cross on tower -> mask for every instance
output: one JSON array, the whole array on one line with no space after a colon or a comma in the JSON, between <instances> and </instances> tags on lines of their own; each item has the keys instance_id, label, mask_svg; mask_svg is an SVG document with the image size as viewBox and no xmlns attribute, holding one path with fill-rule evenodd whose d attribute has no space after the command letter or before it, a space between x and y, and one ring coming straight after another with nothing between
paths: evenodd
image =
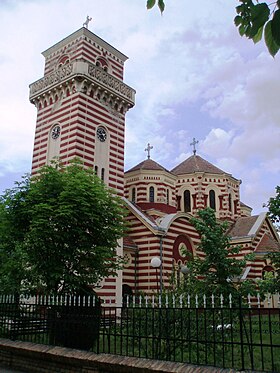
<instances>
[{"instance_id":1,"label":"cross on tower","mask_svg":"<svg viewBox=\"0 0 280 373\"><path fill-rule=\"evenodd\" d=\"M153 149L153 145L152 147L150 144L150 143L147 144L147 148L144 150L147 151L148 155L147 158L150 159L150 150Z\"/></svg>"},{"instance_id":2,"label":"cross on tower","mask_svg":"<svg viewBox=\"0 0 280 373\"><path fill-rule=\"evenodd\" d=\"M197 143L198 145L199 141L194 138L193 137L193 142L189 144L192 146L193 146L193 152L195 156L196 154L196 148L195 147Z\"/></svg>"}]
</instances>

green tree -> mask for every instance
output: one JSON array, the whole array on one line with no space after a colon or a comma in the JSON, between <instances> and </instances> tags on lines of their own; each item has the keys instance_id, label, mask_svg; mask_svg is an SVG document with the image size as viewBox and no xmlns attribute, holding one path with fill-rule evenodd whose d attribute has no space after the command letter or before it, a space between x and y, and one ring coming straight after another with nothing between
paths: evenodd
<instances>
[{"instance_id":1,"label":"green tree","mask_svg":"<svg viewBox=\"0 0 280 373\"><path fill-rule=\"evenodd\" d=\"M276 186L275 191L276 189L276 196L270 198L267 204L267 206L269 210L269 216L272 221L276 224L279 224L280 222L280 186Z\"/></svg>"},{"instance_id":2,"label":"green tree","mask_svg":"<svg viewBox=\"0 0 280 373\"><path fill-rule=\"evenodd\" d=\"M251 258L247 256L243 259L235 259L240 250L240 246L232 246L228 234L228 222L219 222L216 218L214 209L209 208L198 211L198 217L194 217L190 220L200 235L201 239L199 247L204 254L204 258L193 258L189 265L189 273L191 273L193 286L195 287L192 291L208 295L213 294L233 295L239 290L233 280L239 278L246 264L246 260ZM194 277L196 280L194 283Z\"/></svg>"},{"instance_id":3,"label":"green tree","mask_svg":"<svg viewBox=\"0 0 280 373\"><path fill-rule=\"evenodd\" d=\"M274 57L280 48L280 0L274 1L268 4L265 2L259 2L259 0L238 0L241 4L236 7L236 11L237 15L234 20L236 27L238 27L240 35L245 36L250 39L255 43L259 42L264 37L265 42L270 54ZM151 9L157 4L162 14L165 8L164 0L147 0L147 9Z\"/></svg>"},{"instance_id":4,"label":"green tree","mask_svg":"<svg viewBox=\"0 0 280 373\"><path fill-rule=\"evenodd\" d=\"M267 255L267 256L272 262L275 272L274 276L268 273L266 278L260 282L260 287L263 292L275 294L274 293L280 292L280 252L274 252ZM269 211L269 216L271 220L275 223L279 232L280 216L280 186L276 186L276 193L275 197L271 197L268 202L266 206L268 207Z\"/></svg>"},{"instance_id":5,"label":"green tree","mask_svg":"<svg viewBox=\"0 0 280 373\"><path fill-rule=\"evenodd\" d=\"M123 215L124 210L121 199L105 186L92 170L84 169L81 164L76 162L66 167L57 164L53 166L45 166L37 177L26 177L15 188L6 191L0 200L0 286L2 291L18 291L23 289L56 293L58 291L72 293L79 291L87 284L94 284L104 277L114 275L121 262L116 254L117 242L124 234Z\"/></svg>"}]
</instances>

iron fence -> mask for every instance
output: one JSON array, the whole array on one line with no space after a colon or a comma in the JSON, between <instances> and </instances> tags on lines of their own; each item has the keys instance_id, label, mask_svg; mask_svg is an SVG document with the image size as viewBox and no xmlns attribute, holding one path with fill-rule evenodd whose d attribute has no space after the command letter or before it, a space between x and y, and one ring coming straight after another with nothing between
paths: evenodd
<instances>
[{"instance_id":1,"label":"iron fence","mask_svg":"<svg viewBox=\"0 0 280 373\"><path fill-rule=\"evenodd\" d=\"M240 370L248 369L271 372L280 372L280 319L279 296L269 297L263 304L259 297L253 298L249 296L246 302L235 302L230 298L200 297L139 297L127 298L121 306L110 303L102 303L94 297L75 297L71 296L57 297L24 297L0 296L0 337L90 350L94 352L172 361L229 368Z\"/></svg>"}]
</instances>

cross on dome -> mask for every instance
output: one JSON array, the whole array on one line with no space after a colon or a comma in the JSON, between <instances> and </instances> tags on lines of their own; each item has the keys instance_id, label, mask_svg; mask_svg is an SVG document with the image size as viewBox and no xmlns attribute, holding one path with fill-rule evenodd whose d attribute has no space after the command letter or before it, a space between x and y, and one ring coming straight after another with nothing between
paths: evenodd
<instances>
[{"instance_id":1,"label":"cross on dome","mask_svg":"<svg viewBox=\"0 0 280 373\"><path fill-rule=\"evenodd\" d=\"M193 152L195 156L196 154L196 148L195 147L197 143L198 145L199 141L194 138L193 137L193 142L189 144L192 146L193 146Z\"/></svg>"},{"instance_id":2,"label":"cross on dome","mask_svg":"<svg viewBox=\"0 0 280 373\"><path fill-rule=\"evenodd\" d=\"M147 151L148 155L147 156L148 159L150 159L150 150L153 149L153 145L152 147L150 144L150 143L147 144L147 148L144 150Z\"/></svg>"}]
</instances>

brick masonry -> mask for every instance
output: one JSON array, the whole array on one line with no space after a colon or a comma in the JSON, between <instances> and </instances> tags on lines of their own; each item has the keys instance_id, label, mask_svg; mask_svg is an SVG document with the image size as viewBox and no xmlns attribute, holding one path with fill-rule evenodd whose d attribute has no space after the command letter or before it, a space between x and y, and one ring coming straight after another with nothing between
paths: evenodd
<instances>
[{"instance_id":1,"label":"brick masonry","mask_svg":"<svg viewBox=\"0 0 280 373\"><path fill-rule=\"evenodd\" d=\"M26 342L12 341L5 339L0 339L0 367L5 367L13 369L19 369L27 373L128 373L147 373L158 372L165 373L169 372L180 373L206 373L210 372L221 373L237 373L237 371L230 369L222 369L218 368L178 363L137 358L113 355L101 354L98 355L91 352L77 350L60 347L35 344Z\"/></svg>"}]
</instances>

